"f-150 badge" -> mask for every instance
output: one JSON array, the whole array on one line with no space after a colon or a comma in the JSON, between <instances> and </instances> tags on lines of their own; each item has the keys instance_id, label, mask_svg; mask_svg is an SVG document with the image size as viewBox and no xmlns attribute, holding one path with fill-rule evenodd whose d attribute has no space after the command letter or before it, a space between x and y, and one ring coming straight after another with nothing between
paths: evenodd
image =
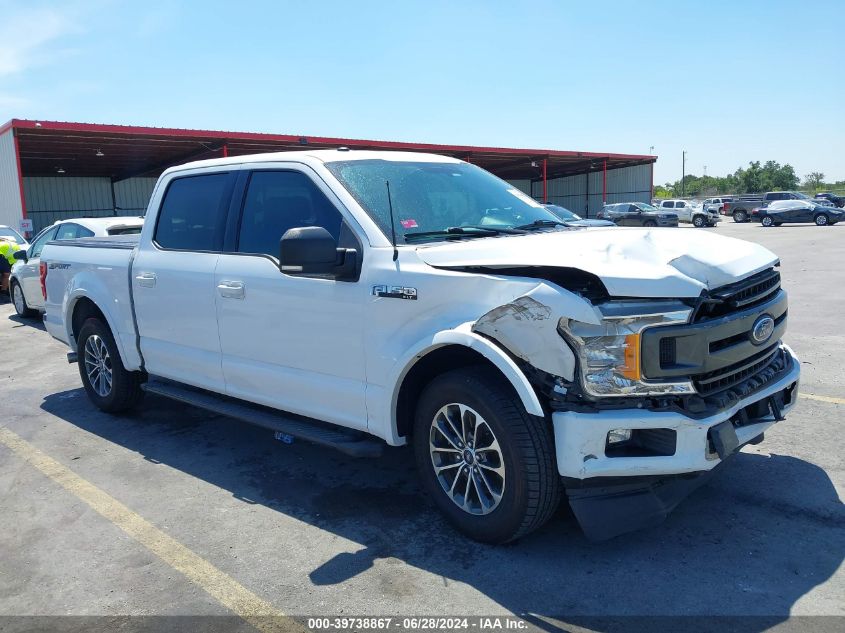
<instances>
[{"instance_id":1,"label":"f-150 badge","mask_svg":"<svg viewBox=\"0 0 845 633\"><path fill-rule=\"evenodd\" d=\"M393 298L411 300L417 300L417 288L408 287L379 285L373 287L372 294L379 297L388 298Z\"/></svg>"}]
</instances>

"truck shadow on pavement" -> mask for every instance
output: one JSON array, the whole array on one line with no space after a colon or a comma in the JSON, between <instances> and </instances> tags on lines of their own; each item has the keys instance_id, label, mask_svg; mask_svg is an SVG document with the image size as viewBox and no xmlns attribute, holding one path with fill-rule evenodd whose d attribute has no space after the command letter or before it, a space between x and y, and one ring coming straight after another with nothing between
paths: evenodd
<instances>
[{"instance_id":1,"label":"truck shadow on pavement","mask_svg":"<svg viewBox=\"0 0 845 633\"><path fill-rule=\"evenodd\" d=\"M518 543L502 547L480 546L453 531L418 490L410 449L390 449L381 460L358 460L304 443L281 444L267 431L157 397L148 397L136 415L115 418L95 410L81 389L46 396L41 408L79 428L225 490L247 504L260 504L361 545L327 560L316 560L308 575L315 592L337 589L333 603L340 604L344 583L371 569L377 560L400 561L437 576L419 595L408 594L407 571L400 565L385 565L375 593L382 592L385 608L405 608L407 614L435 613L453 603L450 588L455 582L467 585L499 605L547 631L571 630L572 625L607 631L686 627L690 621L664 620L665 616L717 615L757 617L731 618L731 629L760 632L787 618L796 601L834 574L845 558L845 510L830 479L820 467L790 456L742 453L686 501L660 526L599 543L587 542L565 504L548 525ZM259 541L303 536L263 534ZM661 616L658 620L600 616ZM344 604L346 614L354 613L354 605Z\"/></svg>"}]
</instances>

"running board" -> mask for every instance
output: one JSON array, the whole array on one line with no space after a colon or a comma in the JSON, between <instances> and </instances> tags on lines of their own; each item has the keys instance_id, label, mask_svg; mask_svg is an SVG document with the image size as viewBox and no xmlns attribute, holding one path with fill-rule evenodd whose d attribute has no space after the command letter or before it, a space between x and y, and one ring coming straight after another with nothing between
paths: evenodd
<instances>
[{"instance_id":1,"label":"running board","mask_svg":"<svg viewBox=\"0 0 845 633\"><path fill-rule=\"evenodd\" d=\"M353 457L377 457L382 455L383 443L371 438L360 432L344 429L325 423L274 410L166 380L151 379L141 385L144 391L182 402L222 415L234 418L312 443L333 448Z\"/></svg>"}]
</instances>

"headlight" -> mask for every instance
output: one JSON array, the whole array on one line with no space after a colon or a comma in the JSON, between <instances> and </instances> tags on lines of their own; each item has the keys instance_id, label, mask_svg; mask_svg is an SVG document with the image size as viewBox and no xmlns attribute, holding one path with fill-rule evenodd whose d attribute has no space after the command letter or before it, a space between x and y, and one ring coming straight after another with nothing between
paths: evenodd
<instances>
[{"instance_id":1,"label":"headlight","mask_svg":"<svg viewBox=\"0 0 845 633\"><path fill-rule=\"evenodd\" d=\"M579 360L581 384L585 392L596 397L656 395L695 393L690 381L654 382L643 378L641 368L641 333L646 328L687 322L691 311L690 307L674 302L612 302L598 307L605 316L599 326L561 318L558 325L559 332L568 340Z\"/></svg>"}]
</instances>

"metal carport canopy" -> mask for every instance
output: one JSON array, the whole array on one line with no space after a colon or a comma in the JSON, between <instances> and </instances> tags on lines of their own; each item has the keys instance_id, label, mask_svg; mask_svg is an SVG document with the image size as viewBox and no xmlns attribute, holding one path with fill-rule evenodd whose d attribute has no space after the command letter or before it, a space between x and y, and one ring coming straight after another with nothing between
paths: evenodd
<instances>
[{"instance_id":1,"label":"metal carport canopy","mask_svg":"<svg viewBox=\"0 0 845 633\"><path fill-rule=\"evenodd\" d=\"M642 155L453 145L243 132L232 132L13 119L0 128L1 133L13 128L18 144L22 176L54 176L61 167L67 175L109 177L115 181L135 176L158 176L166 167L194 160L217 157L313 148L334 148L342 146L359 149L419 151L448 155L474 163L503 178L539 180L608 169L653 163L657 157Z\"/></svg>"}]
</instances>

